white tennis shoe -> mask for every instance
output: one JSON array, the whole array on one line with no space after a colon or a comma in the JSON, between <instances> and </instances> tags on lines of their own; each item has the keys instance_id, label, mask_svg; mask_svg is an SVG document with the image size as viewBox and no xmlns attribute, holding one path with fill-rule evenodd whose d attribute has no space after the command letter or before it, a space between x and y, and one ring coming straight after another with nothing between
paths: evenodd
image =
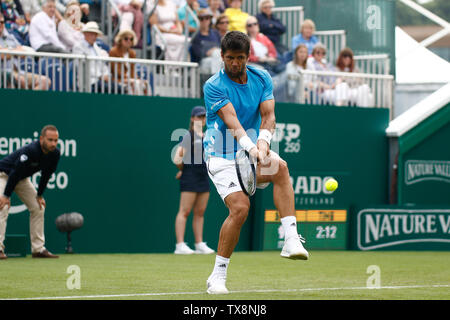
<instances>
[{"instance_id":1,"label":"white tennis shoe","mask_svg":"<svg viewBox=\"0 0 450 320\"><path fill-rule=\"evenodd\" d=\"M174 252L176 254L182 254L187 255L192 254L195 252L184 242L180 243L178 243L176 244L176 248Z\"/></svg>"},{"instance_id":2,"label":"white tennis shoe","mask_svg":"<svg viewBox=\"0 0 450 320\"><path fill-rule=\"evenodd\" d=\"M198 254L211 254L215 252L214 250L207 246L205 242L201 242L199 243L195 243L195 253Z\"/></svg>"},{"instance_id":3,"label":"white tennis shoe","mask_svg":"<svg viewBox=\"0 0 450 320\"><path fill-rule=\"evenodd\" d=\"M282 250L280 255L283 257L295 260L306 260L309 258L309 254L305 248L303 247L302 242L306 242L305 241L301 236L297 235L286 239Z\"/></svg>"},{"instance_id":4,"label":"white tennis shoe","mask_svg":"<svg viewBox=\"0 0 450 320\"><path fill-rule=\"evenodd\" d=\"M229 292L225 285L226 279L225 275L215 274L211 274L208 279L207 282L207 293L210 294L228 294Z\"/></svg>"}]
</instances>

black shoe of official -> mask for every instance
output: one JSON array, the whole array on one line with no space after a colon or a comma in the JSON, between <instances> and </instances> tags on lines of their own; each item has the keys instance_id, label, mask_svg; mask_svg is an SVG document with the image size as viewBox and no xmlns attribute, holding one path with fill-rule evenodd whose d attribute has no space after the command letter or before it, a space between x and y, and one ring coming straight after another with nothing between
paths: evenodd
<instances>
[{"instance_id":1,"label":"black shoe of official","mask_svg":"<svg viewBox=\"0 0 450 320\"><path fill-rule=\"evenodd\" d=\"M44 249L44 250L40 252L32 253L32 257L35 258L59 258L59 256L55 255L54 255L51 253L46 249Z\"/></svg>"}]
</instances>

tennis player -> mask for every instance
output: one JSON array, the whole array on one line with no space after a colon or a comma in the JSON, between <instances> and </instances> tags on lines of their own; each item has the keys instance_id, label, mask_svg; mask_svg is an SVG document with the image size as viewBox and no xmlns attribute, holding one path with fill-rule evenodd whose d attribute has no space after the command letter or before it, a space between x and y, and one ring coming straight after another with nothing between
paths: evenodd
<instances>
[{"instance_id":1,"label":"tennis player","mask_svg":"<svg viewBox=\"0 0 450 320\"><path fill-rule=\"evenodd\" d=\"M245 149L252 156L258 159L257 174L257 188L265 188L272 181L273 189L274 203L281 217L281 221L285 234L285 243L281 253L281 257L306 260L310 256L301 243L297 230L294 201L294 193L290 179L287 163L274 152L270 150L270 144L275 125L274 101L272 80L267 71L247 65L250 52L250 41L247 35L238 31L231 31L226 34L221 42L221 53L224 64L224 68L210 78L204 85L204 98L207 111L206 118L206 134L204 139L205 155L209 175L222 199L229 210L229 214L221 227L214 269L207 281L207 292L211 294L224 294L229 293L225 285L230 258L238 241L241 229L248 215L250 204L248 196L242 191L237 175L234 158L238 149Z\"/></svg>"}]
</instances>

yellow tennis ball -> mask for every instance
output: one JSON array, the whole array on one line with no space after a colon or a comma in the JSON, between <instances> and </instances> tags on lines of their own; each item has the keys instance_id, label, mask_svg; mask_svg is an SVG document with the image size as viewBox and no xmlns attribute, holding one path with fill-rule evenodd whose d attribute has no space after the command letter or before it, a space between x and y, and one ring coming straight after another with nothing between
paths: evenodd
<instances>
[{"instance_id":1,"label":"yellow tennis ball","mask_svg":"<svg viewBox=\"0 0 450 320\"><path fill-rule=\"evenodd\" d=\"M338 183L335 179L331 178L327 180L325 184L326 190L333 192L334 191L338 188Z\"/></svg>"}]
</instances>

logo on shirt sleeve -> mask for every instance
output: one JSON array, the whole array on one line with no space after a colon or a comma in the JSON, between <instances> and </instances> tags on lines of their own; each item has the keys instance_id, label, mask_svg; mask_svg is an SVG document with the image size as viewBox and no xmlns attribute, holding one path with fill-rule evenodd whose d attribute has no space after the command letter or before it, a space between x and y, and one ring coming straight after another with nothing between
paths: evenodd
<instances>
[{"instance_id":1,"label":"logo on shirt sleeve","mask_svg":"<svg viewBox=\"0 0 450 320\"><path fill-rule=\"evenodd\" d=\"M211 109L214 109L214 107L220 104L225 100L223 99L222 99L218 101L211 106Z\"/></svg>"},{"instance_id":2,"label":"logo on shirt sleeve","mask_svg":"<svg viewBox=\"0 0 450 320\"><path fill-rule=\"evenodd\" d=\"M28 156L26 154L22 154L20 157L20 161L23 162L27 161L28 160Z\"/></svg>"}]
</instances>

